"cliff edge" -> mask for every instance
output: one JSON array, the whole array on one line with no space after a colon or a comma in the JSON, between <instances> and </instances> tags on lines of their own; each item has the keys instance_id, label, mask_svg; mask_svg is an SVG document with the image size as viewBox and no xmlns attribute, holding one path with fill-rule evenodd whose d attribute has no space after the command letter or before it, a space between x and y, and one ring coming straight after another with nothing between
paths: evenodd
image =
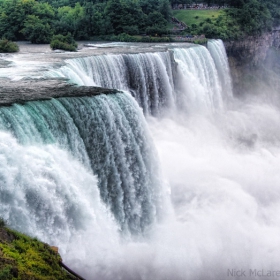
<instances>
[{"instance_id":1,"label":"cliff edge","mask_svg":"<svg viewBox=\"0 0 280 280\"><path fill-rule=\"evenodd\" d=\"M231 41L225 42L225 45L229 61L235 94L241 94L253 86L258 87L257 83L261 81L267 84L272 84L271 79L275 79L274 74L278 74L278 64L280 54L278 53L280 49L280 30L276 29L268 33L265 33L259 36L250 36L246 37L241 40ZM273 72L276 68L277 73Z\"/></svg>"}]
</instances>

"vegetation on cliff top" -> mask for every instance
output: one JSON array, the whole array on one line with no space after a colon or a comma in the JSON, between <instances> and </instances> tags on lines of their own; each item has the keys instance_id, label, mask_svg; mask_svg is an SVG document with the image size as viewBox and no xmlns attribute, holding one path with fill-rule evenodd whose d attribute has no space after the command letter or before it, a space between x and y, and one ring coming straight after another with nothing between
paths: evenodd
<instances>
[{"instance_id":1,"label":"vegetation on cliff top","mask_svg":"<svg viewBox=\"0 0 280 280\"><path fill-rule=\"evenodd\" d=\"M276 0L226 0L222 1L218 0L216 1L212 0L211 3L219 3L219 5L228 5L228 8L220 10L212 10L208 11L202 10L179 10L173 12L175 17L184 22L188 25L188 31L189 33L198 35L203 34L208 38L220 38L224 40L234 40L250 35L259 35L265 32L272 30L274 26L280 25L280 1Z\"/></svg>"},{"instance_id":2,"label":"vegetation on cliff top","mask_svg":"<svg viewBox=\"0 0 280 280\"><path fill-rule=\"evenodd\" d=\"M58 253L57 253L48 245L41 242L36 239L32 238L20 233L4 227L2 219L0 222L0 280L12 280L16 279L25 280L33 279L42 280L51 280L56 279L60 280L69 279L76 279L60 267L59 263L61 259Z\"/></svg>"}]
</instances>

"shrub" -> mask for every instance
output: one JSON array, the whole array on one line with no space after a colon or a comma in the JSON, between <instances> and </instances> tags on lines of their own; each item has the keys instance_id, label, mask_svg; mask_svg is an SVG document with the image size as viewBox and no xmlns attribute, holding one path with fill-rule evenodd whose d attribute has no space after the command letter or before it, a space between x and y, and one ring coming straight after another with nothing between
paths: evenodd
<instances>
[{"instance_id":1,"label":"shrub","mask_svg":"<svg viewBox=\"0 0 280 280\"><path fill-rule=\"evenodd\" d=\"M39 44L41 43L45 44L46 43L50 43L51 38L53 34L53 31L51 27L48 23L44 23L38 16L32 15L28 15L26 21L25 19L24 27L21 31L22 34L24 34L25 38L29 40L33 43Z\"/></svg>"},{"instance_id":2,"label":"shrub","mask_svg":"<svg viewBox=\"0 0 280 280\"><path fill-rule=\"evenodd\" d=\"M19 49L18 45L14 42L12 42L6 39L2 39L1 41L0 39L0 52L4 53L17 52Z\"/></svg>"},{"instance_id":3,"label":"shrub","mask_svg":"<svg viewBox=\"0 0 280 280\"><path fill-rule=\"evenodd\" d=\"M51 41L50 45L51 49L60 49L68 51L76 51L78 46L74 39L70 33L69 33L65 36L60 34L56 35L54 35Z\"/></svg>"}]
</instances>

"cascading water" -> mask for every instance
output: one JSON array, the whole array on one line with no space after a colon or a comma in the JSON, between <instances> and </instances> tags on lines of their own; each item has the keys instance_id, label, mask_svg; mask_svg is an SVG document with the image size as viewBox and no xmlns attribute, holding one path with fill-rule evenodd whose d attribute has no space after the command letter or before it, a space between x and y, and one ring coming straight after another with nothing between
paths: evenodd
<instances>
[{"instance_id":1,"label":"cascading water","mask_svg":"<svg viewBox=\"0 0 280 280\"><path fill-rule=\"evenodd\" d=\"M40 150L44 144L54 146L51 150L62 149L66 151L85 167L85 171L91 174L90 167L97 176L101 197L111 210L115 218L124 232L139 233L144 232L146 227L154 222L156 215L156 197L158 193L158 182L156 166L154 162L153 152L145 126L140 113L132 98L122 94L107 96L72 98L61 98L54 100L29 102L24 105L16 105L0 108L0 124L1 130L10 132L17 141L13 140L17 149L23 145L29 149L35 145ZM13 213L11 220L22 220L21 211L37 220L37 226L44 228L42 223L47 223L49 227L54 226L65 228L71 217L75 217L75 225L80 223L83 218L79 216L80 206L70 205L65 206L65 218L60 226L61 216L55 214L56 204L67 204L68 198L61 202L60 197L63 193L63 188L67 188L66 184L62 184L58 201L54 201L53 207L49 206L49 201L46 202L43 193L38 194L33 182L29 180L21 180L21 176L27 176L19 170L15 172L14 181L10 182L5 179L6 173L3 169L1 173L2 182L1 205L7 207L11 207L8 193L11 191L11 186L17 182L18 188L23 192L22 196L23 209L19 207L17 214ZM42 184L46 188L49 183L54 188L56 179L52 173L42 177ZM88 188L96 188L96 181L92 179L92 186L85 182ZM7 164L10 156L4 153L3 159ZM33 209L24 209L24 202ZM20 229L30 232L21 223ZM11 226L17 226L12 221ZM4 137L8 137L5 133Z\"/></svg>"},{"instance_id":2,"label":"cascading water","mask_svg":"<svg viewBox=\"0 0 280 280\"><path fill-rule=\"evenodd\" d=\"M174 103L172 75L172 71L168 52L162 52L158 53L123 54L115 55L105 55L82 58L72 59L66 61L67 65L56 71L54 70L49 73L50 76L58 76L68 78L73 82L79 85L94 85L109 88L119 89L125 91L129 91L143 108L145 113L151 113L155 115L159 114L160 107L171 107Z\"/></svg>"},{"instance_id":3,"label":"cascading water","mask_svg":"<svg viewBox=\"0 0 280 280\"><path fill-rule=\"evenodd\" d=\"M247 279L273 279L264 273L277 270L280 256L278 248L280 244L279 194L280 178L278 170L280 163L280 111L276 103L269 103L268 98L239 101L233 97L228 64L223 44L220 40L210 40L207 47L190 45L166 45L167 51L132 54L111 54L80 58L68 59L63 67L49 70L47 76L65 77L80 85L96 85L122 89L131 93L95 97L67 98L45 101L40 101L0 108L0 176L1 180L0 197L0 213L11 225L17 229L59 246L63 259L69 266L88 279L161 280L205 280L241 279L234 272L243 270ZM159 157L162 173L160 178L154 149L146 125L146 120ZM145 120L132 94L148 116Z\"/></svg>"},{"instance_id":4,"label":"cascading water","mask_svg":"<svg viewBox=\"0 0 280 280\"><path fill-rule=\"evenodd\" d=\"M222 92L222 97L227 100L227 101L231 99L233 95L232 92L232 85L229 66L226 51L223 42L220 40L211 40L207 42L207 47L215 63L221 84L223 93Z\"/></svg>"},{"instance_id":5,"label":"cascading water","mask_svg":"<svg viewBox=\"0 0 280 280\"><path fill-rule=\"evenodd\" d=\"M146 114L159 115L163 110L174 108L176 105L185 109L198 108L214 110L223 107L223 100L232 96L231 89L231 85L226 55L222 41L210 41L208 45L211 52L206 48L199 45L195 47L181 48L169 48L171 50L152 53L107 55L102 55L82 58L70 59L66 61L66 65L58 69L49 71L48 76L68 78L70 81L79 85L93 85L108 88L114 88L130 92L135 98ZM223 96L222 92L222 87L226 92ZM224 72L224 67L227 67ZM174 83L174 76L176 80Z\"/></svg>"}]
</instances>

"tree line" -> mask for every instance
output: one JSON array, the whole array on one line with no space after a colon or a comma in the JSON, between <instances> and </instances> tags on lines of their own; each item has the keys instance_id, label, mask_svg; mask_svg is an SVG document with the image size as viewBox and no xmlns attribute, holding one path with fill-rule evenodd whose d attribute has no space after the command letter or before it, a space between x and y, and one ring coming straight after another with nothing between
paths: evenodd
<instances>
[{"instance_id":1,"label":"tree line","mask_svg":"<svg viewBox=\"0 0 280 280\"><path fill-rule=\"evenodd\" d=\"M34 43L49 43L53 35L65 35L70 34L76 39L89 39L95 36L124 34L133 35L160 35L168 33L168 24L172 15L171 6L175 3L180 4L184 3L189 4L201 2L189 0L79 0L0 0L0 38L4 38L10 40L28 40ZM280 24L280 0L206 0L205 3L209 5L217 5L222 6L226 5L231 8L226 9L224 14L214 20L210 19L198 26L191 26L190 29L193 34L204 34L209 38L235 39L245 34L259 34L264 31L271 30L272 26Z\"/></svg>"},{"instance_id":2,"label":"tree line","mask_svg":"<svg viewBox=\"0 0 280 280\"><path fill-rule=\"evenodd\" d=\"M209 0L205 2L210 5L227 6L228 8L223 10L217 18L208 18L198 24L193 24L189 27L189 31L193 34L203 34L208 38L220 38L224 40L235 40L250 35L259 35L264 32L271 31L274 27L280 25L280 0ZM195 3L197 1L184 0L190 4ZM175 2L179 0L171 0Z\"/></svg>"},{"instance_id":3,"label":"tree line","mask_svg":"<svg viewBox=\"0 0 280 280\"><path fill-rule=\"evenodd\" d=\"M77 39L88 39L94 36L110 34L117 35L123 33L131 35L157 33L161 34L166 33L167 27L171 14L170 4L168 0L111 0L107 1L101 0L86 0L82 1L72 0L52 0L48 1L44 0L0 0L0 37L12 40L29 40L33 43L49 43L53 35L58 34L66 35L69 33Z\"/></svg>"}]
</instances>

